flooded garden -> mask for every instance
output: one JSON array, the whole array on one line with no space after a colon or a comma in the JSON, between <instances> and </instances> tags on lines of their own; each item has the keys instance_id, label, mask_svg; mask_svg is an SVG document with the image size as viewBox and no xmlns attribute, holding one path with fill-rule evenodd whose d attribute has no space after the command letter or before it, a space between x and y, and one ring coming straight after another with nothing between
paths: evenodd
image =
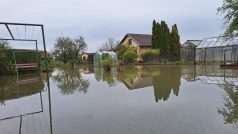
<instances>
[{"instance_id":1,"label":"flooded garden","mask_svg":"<svg viewBox=\"0 0 238 134\"><path fill-rule=\"evenodd\" d=\"M111 69L111 71L106 71L102 68L98 67L89 67L85 66L74 70L65 68L55 68L52 73L48 74L44 73L27 74L16 76L0 76L0 133L7 134L23 133L26 134L66 134L64 133L76 134L80 133L85 134L146 134L173 134L197 133L236 134L238 130L237 126L238 122L238 71L230 69L220 69L220 67L215 65L188 65L172 66L149 65L145 66L123 66Z\"/></svg>"}]
</instances>

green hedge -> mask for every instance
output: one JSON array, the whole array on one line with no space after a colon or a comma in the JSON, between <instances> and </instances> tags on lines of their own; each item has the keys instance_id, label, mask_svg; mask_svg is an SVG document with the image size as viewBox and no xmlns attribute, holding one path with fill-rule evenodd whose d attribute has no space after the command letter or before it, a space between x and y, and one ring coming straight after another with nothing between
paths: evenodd
<instances>
[{"instance_id":1,"label":"green hedge","mask_svg":"<svg viewBox=\"0 0 238 134\"><path fill-rule=\"evenodd\" d=\"M142 55L141 55L143 60L147 61L150 60L158 60L159 58L160 50L158 49L150 49L152 50L148 50L142 53Z\"/></svg>"},{"instance_id":2,"label":"green hedge","mask_svg":"<svg viewBox=\"0 0 238 134\"><path fill-rule=\"evenodd\" d=\"M15 62L14 57L14 53L15 51L15 56L16 62L17 64L32 63L38 63L40 60L40 53L35 51L24 50L20 50L20 51L8 49L9 50L0 50L0 75L7 74L5 75L11 74L15 74L16 72L15 65L14 67Z\"/></svg>"}]
</instances>

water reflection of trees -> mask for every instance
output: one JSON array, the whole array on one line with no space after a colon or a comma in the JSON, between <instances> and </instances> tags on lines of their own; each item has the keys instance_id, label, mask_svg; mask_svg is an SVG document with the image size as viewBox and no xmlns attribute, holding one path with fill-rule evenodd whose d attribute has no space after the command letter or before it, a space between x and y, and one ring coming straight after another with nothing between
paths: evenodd
<instances>
[{"instance_id":1,"label":"water reflection of trees","mask_svg":"<svg viewBox=\"0 0 238 134\"><path fill-rule=\"evenodd\" d=\"M147 87L152 85L154 89L154 93L155 101L158 102L158 100L164 100L164 101L168 99L172 90L175 95L178 96L181 82L180 80L181 78L181 70L179 66L132 66L128 67L125 67L119 68L119 72L117 78L118 79L126 85L129 90L132 90Z\"/></svg>"},{"instance_id":2,"label":"water reflection of trees","mask_svg":"<svg viewBox=\"0 0 238 134\"><path fill-rule=\"evenodd\" d=\"M95 67L94 69L94 73L95 79L99 82L103 81L107 83L110 87L115 86L117 82L121 82L130 90L134 90L143 88L148 87L153 87L155 100L157 102L160 100L164 100L164 101L168 99L171 93L171 90L178 97L181 80L180 82L181 76L181 71L180 66L122 66L117 68L112 68L112 70L110 71L104 71L104 69L99 67Z\"/></svg>"},{"instance_id":3,"label":"water reflection of trees","mask_svg":"<svg viewBox=\"0 0 238 134\"><path fill-rule=\"evenodd\" d=\"M87 90L89 86L89 81L82 78L81 74L78 70L70 69L60 68L56 71L58 72L54 75L53 74L53 79L57 82L57 86L60 90L61 88L61 93L65 95L73 94L76 91L83 93L87 93Z\"/></svg>"},{"instance_id":4,"label":"water reflection of trees","mask_svg":"<svg viewBox=\"0 0 238 134\"><path fill-rule=\"evenodd\" d=\"M224 119L226 125L227 124L231 124L238 125L238 87L234 87L234 86L228 83L227 82L224 86L224 91L225 89L226 94L224 98L225 102L224 103L224 107L218 108L218 113L222 115Z\"/></svg>"},{"instance_id":5,"label":"water reflection of trees","mask_svg":"<svg viewBox=\"0 0 238 134\"><path fill-rule=\"evenodd\" d=\"M155 101L158 102L158 100L164 100L164 101L168 99L172 90L175 95L178 96L181 82L180 80L181 78L181 71L179 66L166 66L168 67L163 66L165 67L160 67L159 70L161 70L160 73L160 75L156 76L153 77L153 85L154 89Z\"/></svg>"}]
</instances>

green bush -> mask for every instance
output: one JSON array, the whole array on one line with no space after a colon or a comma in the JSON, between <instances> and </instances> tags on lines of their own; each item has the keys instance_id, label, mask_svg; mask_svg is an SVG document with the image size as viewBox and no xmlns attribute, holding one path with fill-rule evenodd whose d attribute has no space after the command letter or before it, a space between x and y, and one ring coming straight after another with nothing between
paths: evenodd
<instances>
[{"instance_id":1,"label":"green bush","mask_svg":"<svg viewBox=\"0 0 238 134\"><path fill-rule=\"evenodd\" d=\"M152 49L150 50L146 50L146 51L142 53L142 59L146 61L150 60L154 60L159 58L160 51L158 50L160 49Z\"/></svg>"},{"instance_id":2,"label":"green bush","mask_svg":"<svg viewBox=\"0 0 238 134\"><path fill-rule=\"evenodd\" d=\"M3 49L1 50L0 51L0 73L1 75L5 74L6 75L12 74L16 74L15 63L13 50L9 49ZM40 59L40 53L35 51L28 51L22 50L19 52L16 51L15 54L16 63L18 64L31 63L39 63Z\"/></svg>"},{"instance_id":3,"label":"green bush","mask_svg":"<svg viewBox=\"0 0 238 134\"><path fill-rule=\"evenodd\" d=\"M1 75L5 74L3 75L15 74L16 72L15 66L12 64L11 60L9 60L9 59L5 57L1 57L0 64L0 75Z\"/></svg>"},{"instance_id":4,"label":"green bush","mask_svg":"<svg viewBox=\"0 0 238 134\"><path fill-rule=\"evenodd\" d=\"M126 51L122 57L123 62L127 64L128 63L133 63L138 56L136 51L134 50L129 49L127 50Z\"/></svg>"},{"instance_id":5,"label":"green bush","mask_svg":"<svg viewBox=\"0 0 238 134\"><path fill-rule=\"evenodd\" d=\"M124 45L118 45L120 46L116 49L116 53L119 60L120 59L121 60L126 51L127 49L128 51L128 47L127 47Z\"/></svg>"},{"instance_id":6,"label":"green bush","mask_svg":"<svg viewBox=\"0 0 238 134\"><path fill-rule=\"evenodd\" d=\"M102 61L102 65L106 71L110 71L111 67L112 67L113 61L112 57L108 55L108 56L105 57Z\"/></svg>"},{"instance_id":7,"label":"green bush","mask_svg":"<svg viewBox=\"0 0 238 134\"><path fill-rule=\"evenodd\" d=\"M134 62L137 57L138 57L137 52L135 47L127 45L120 45L116 50L116 52L118 59L122 61L122 62L128 64L126 63L130 63Z\"/></svg>"}]
</instances>

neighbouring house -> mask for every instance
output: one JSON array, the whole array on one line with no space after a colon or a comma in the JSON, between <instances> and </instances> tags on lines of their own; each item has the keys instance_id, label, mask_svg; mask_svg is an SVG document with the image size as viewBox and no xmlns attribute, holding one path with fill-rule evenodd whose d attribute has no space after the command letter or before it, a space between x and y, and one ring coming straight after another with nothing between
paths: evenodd
<instances>
[{"instance_id":1,"label":"neighbouring house","mask_svg":"<svg viewBox=\"0 0 238 134\"><path fill-rule=\"evenodd\" d=\"M188 40L183 44L181 45L181 49L180 54L181 52L181 58L179 58L183 61L194 61L195 59L195 53L196 47L203 41L201 40Z\"/></svg>"},{"instance_id":2,"label":"neighbouring house","mask_svg":"<svg viewBox=\"0 0 238 134\"><path fill-rule=\"evenodd\" d=\"M94 54L96 53L83 53L81 57L82 61L89 63L93 63L94 59Z\"/></svg>"},{"instance_id":3,"label":"neighbouring house","mask_svg":"<svg viewBox=\"0 0 238 134\"><path fill-rule=\"evenodd\" d=\"M148 50L152 48L151 42L152 36L153 35L147 34L139 34L129 33L127 34L126 34L124 38L121 40L120 45L131 46L135 47L137 50L137 52L139 56L137 59L137 60L141 60L141 59L140 55L146 50Z\"/></svg>"}]
</instances>

